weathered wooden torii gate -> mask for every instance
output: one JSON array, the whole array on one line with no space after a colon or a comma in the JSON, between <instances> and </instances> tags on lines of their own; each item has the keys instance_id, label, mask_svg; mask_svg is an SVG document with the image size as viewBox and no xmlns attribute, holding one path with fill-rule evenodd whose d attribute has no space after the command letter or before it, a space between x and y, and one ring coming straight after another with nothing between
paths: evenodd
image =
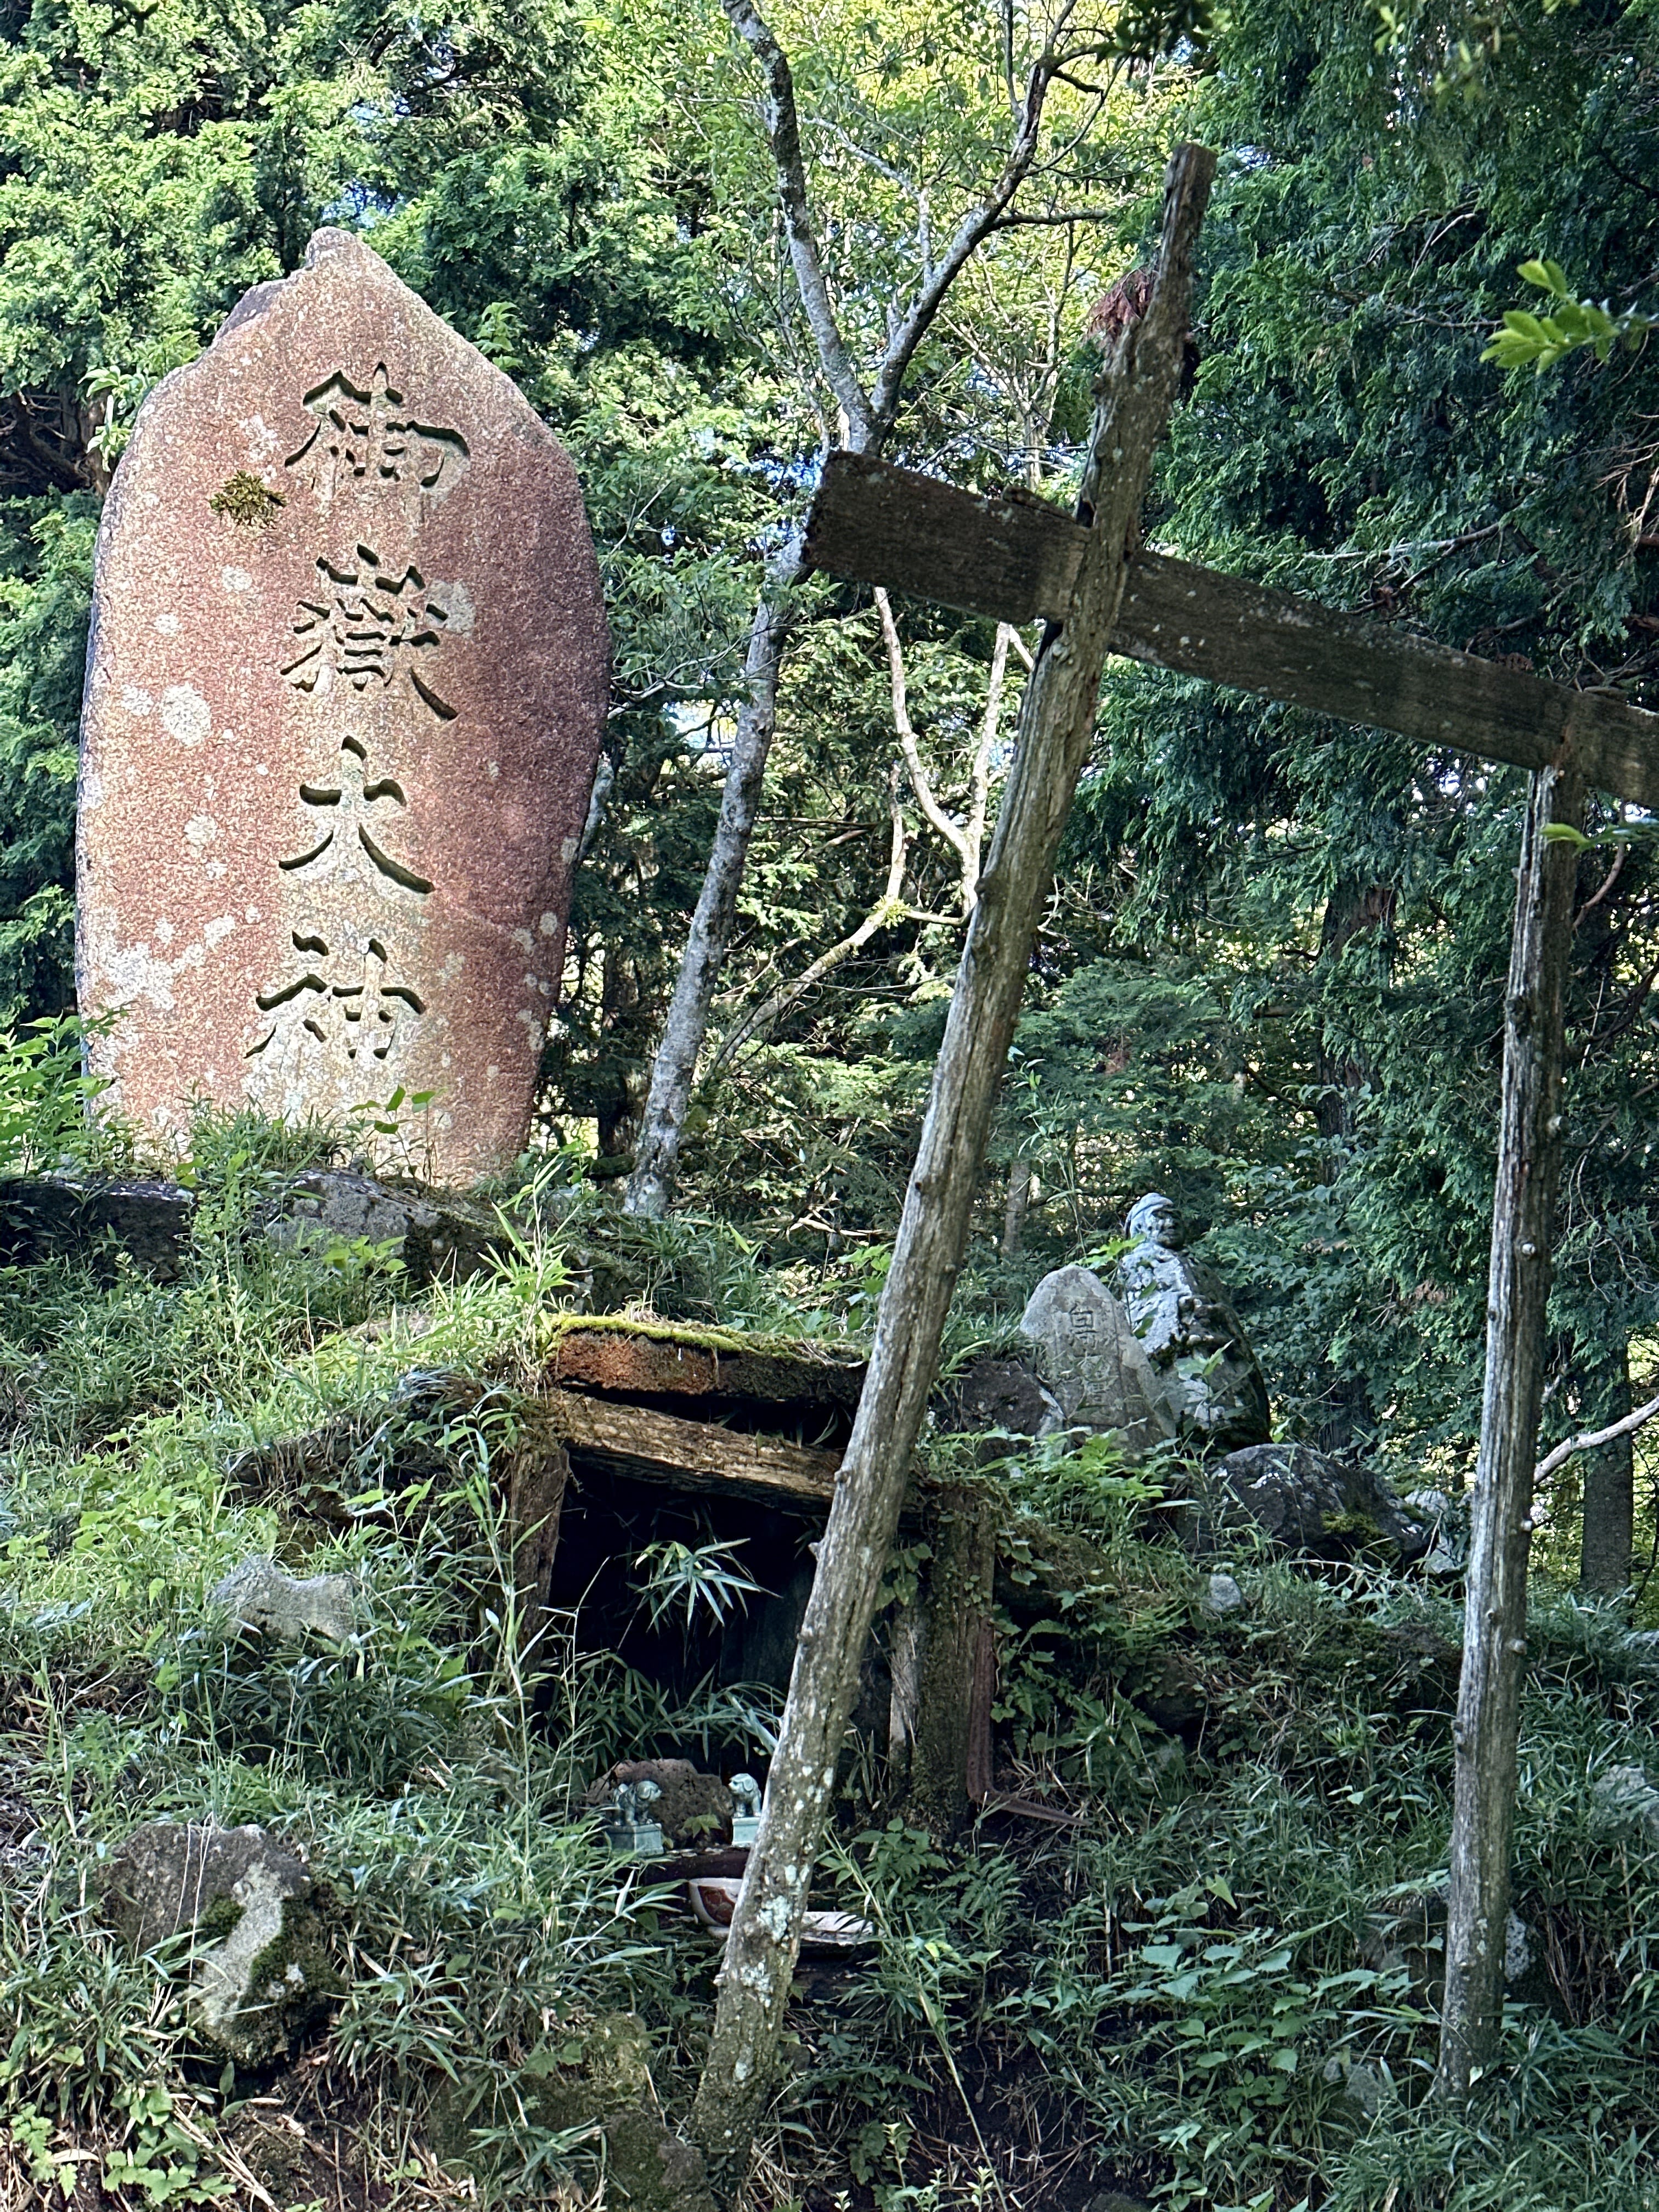
<instances>
[{"instance_id":1,"label":"weathered wooden torii gate","mask_svg":"<svg viewBox=\"0 0 1659 2212\"><path fill-rule=\"evenodd\" d=\"M1607 693L1576 691L1237 578L1138 550L1133 541L1152 454L1176 394L1187 323L1191 259L1215 157L1183 145L1170 163L1160 251L1147 307L1097 380L1096 426L1075 517L1022 490L985 499L878 460L841 452L830 456L808 526L807 559L817 569L1012 624L1048 624L1023 708L1018 744L962 963L880 1313L870 1371L819 1559L763 1825L730 1941L713 2046L693 2125L708 2151L741 2157L780 2017L823 1804L846 1715L844 1653L861 1651L965 1238L972 1196L1052 860L1091 739L1101 668L1109 652L1532 771L1507 985L1502 1106L1489 1281L1486 1362L1455 1740L1455 1794L1439 2087L1458 2096L1493 2054L1500 2012L1533 1480L1541 1392L1541 1344L1560 1154L1564 988L1571 945L1577 843L1546 833L1577 827L1586 786L1659 807L1659 718Z\"/></svg>"}]
</instances>

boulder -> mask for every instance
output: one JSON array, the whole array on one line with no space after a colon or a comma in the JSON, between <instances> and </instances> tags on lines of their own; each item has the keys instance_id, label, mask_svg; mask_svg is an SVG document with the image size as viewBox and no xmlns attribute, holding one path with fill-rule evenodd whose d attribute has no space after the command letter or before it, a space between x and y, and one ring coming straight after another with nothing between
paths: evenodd
<instances>
[{"instance_id":1,"label":"boulder","mask_svg":"<svg viewBox=\"0 0 1659 2212\"><path fill-rule=\"evenodd\" d=\"M550 2132L592 2129L594 2148L602 2150L608 2187L606 2203L613 2195L634 2212L716 2212L702 2154L666 2125L649 2074L650 2047L646 2029L635 2014L617 2014L599 2017L583 2033L530 2051L520 2071L516 2085L526 2112Z\"/></svg>"},{"instance_id":2,"label":"boulder","mask_svg":"<svg viewBox=\"0 0 1659 2212\"><path fill-rule=\"evenodd\" d=\"M1409 1516L1380 1478L1368 1468L1328 1456L1301 1443L1267 1443L1233 1451L1206 1472L1198 1524L1200 1547L1220 1540L1229 1529L1252 1524L1283 1549L1328 1559L1346 1558L1379 1541L1392 1547L1403 1560L1420 1558L1431 1542L1431 1531Z\"/></svg>"},{"instance_id":3,"label":"boulder","mask_svg":"<svg viewBox=\"0 0 1659 2212\"><path fill-rule=\"evenodd\" d=\"M1175 1420L1164 1399L1162 1387L1121 1304L1094 1273L1075 1264L1053 1271L1036 1285L1021 1318L1020 1333L1032 1346L1037 1374L1059 1405L1065 1425L1115 1434L1127 1453L1145 1453L1175 1433Z\"/></svg>"},{"instance_id":4,"label":"boulder","mask_svg":"<svg viewBox=\"0 0 1659 2212\"><path fill-rule=\"evenodd\" d=\"M1642 1829L1650 1841L1659 1841L1659 1791L1649 1780L1642 1766L1624 1765L1604 1769L1595 1777L1592 1787L1596 1809L1603 1824L1613 1828Z\"/></svg>"},{"instance_id":5,"label":"boulder","mask_svg":"<svg viewBox=\"0 0 1659 2212\"><path fill-rule=\"evenodd\" d=\"M939 1426L948 1432L998 1431L1018 1437L1045 1437L1066 1425L1060 1403L1024 1362L1007 1358L981 1357L972 1361L943 1387L936 1401L935 1415Z\"/></svg>"},{"instance_id":6,"label":"boulder","mask_svg":"<svg viewBox=\"0 0 1659 2212\"><path fill-rule=\"evenodd\" d=\"M340 1645L349 1641L354 1626L355 1585L350 1576L329 1573L301 1579L290 1577L267 1558L253 1557L240 1563L214 1588L209 1602L229 1614L237 1626L270 1635L283 1642L298 1642L314 1632Z\"/></svg>"},{"instance_id":7,"label":"boulder","mask_svg":"<svg viewBox=\"0 0 1659 2212\"><path fill-rule=\"evenodd\" d=\"M1385 2068L1364 2061L1354 2061L1349 2053L1342 2051L1328 2060L1322 2070L1322 2081L1330 2085L1340 2084L1344 2098L1357 2107L1365 2121L1374 2118L1393 2088L1392 2078Z\"/></svg>"},{"instance_id":8,"label":"boulder","mask_svg":"<svg viewBox=\"0 0 1659 2212\"><path fill-rule=\"evenodd\" d=\"M509 1241L493 1207L454 1194L381 1181L364 1174L319 1168L298 1174L261 1205L257 1218L271 1243L288 1249L319 1249L343 1243L396 1244L398 1259L414 1284L480 1273ZM183 1267L197 1205L195 1194L164 1179L100 1179L52 1175L0 1180L0 1264L33 1265L57 1256L91 1258L115 1249L156 1279L171 1279Z\"/></svg>"},{"instance_id":9,"label":"boulder","mask_svg":"<svg viewBox=\"0 0 1659 2212\"><path fill-rule=\"evenodd\" d=\"M150 1178L104 1179L53 1174L0 1180L0 1264L33 1265L54 1257L90 1258L101 1250L119 1249L150 1273L165 1280L179 1273L194 1215L194 1195L171 1182Z\"/></svg>"},{"instance_id":10,"label":"boulder","mask_svg":"<svg viewBox=\"0 0 1659 2212\"><path fill-rule=\"evenodd\" d=\"M228 1830L208 1825L154 1821L131 1832L112 1859L103 1886L103 1913L140 1954L185 1929L194 1931L189 2014L198 2032L239 2064L253 2067L281 2056L319 2021L340 1986L327 1955L325 1928L312 1879L303 1863L254 1825Z\"/></svg>"},{"instance_id":11,"label":"boulder","mask_svg":"<svg viewBox=\"0 0 1659 2212\"><path fill-rule=\"evenodd\" d=\"M1118 1263L1118 1284L1132 1327L1150 1361L1182 1434L1206 1446L1223 1451L1265 1442L1271 1433L1266 1386L1240 1321L1218 1280L1209 1269L1186 1255L1175 1209L1161 1194L1152 1193L1138 1201L1127 1218L1132 1244Z\"/></svg>"},{"instance_id":12,"label":"boulder","mask_svg":"<svg viewBox=\"0 0 1659 2212\"><path fill-rule=\"evenodd\" d=\"M1421 1488L1407 1492L1402 1504L1416 1517L1428 1525L1431 1541L1420 1562L1424 1573L1438 1578L1461 1574L1467 1555L1467 1522L1460 1534L1454 1534L1455 1510L1452 1500L1443 1492L1434 1488Z\"/></svg>"},{"instance_id":13,"label":"boulder","mask_svg":"<svg viewBox=\"0 0 1659 2212\"><path fill-rule=\"evenodd\" d=\"M362 1173L319 1169L295 1177L266 1212L265 1233L273 1244L300 1249L318 1249L341 1243L397 1244L397 1255L411 1281L421 1285L435 1279L459 1279L480 1273L509 1241L494 1209L476 1200L418 1187L387 1183Z\"/></svg>"}]
</instances>

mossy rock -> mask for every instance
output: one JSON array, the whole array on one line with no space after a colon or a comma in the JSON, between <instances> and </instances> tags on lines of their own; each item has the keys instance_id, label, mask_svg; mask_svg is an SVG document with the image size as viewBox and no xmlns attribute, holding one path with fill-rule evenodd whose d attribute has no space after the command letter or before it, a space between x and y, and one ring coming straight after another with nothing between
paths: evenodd
<instances>
[{"instance_id":1,"label":"mossy rock","mask_svg":"<svg viewBox=\"0 0 1659 2212\"><path fill-rule=\"evenodd\" d=\"M185 1930L191 1936L190 2015L199 2033L241 2066L258 2067L290 2051L319 2024L342 1988L330 1956L325 1893L318 1890L303 1863L255 1826L223 1830L213 1825L153 1821L131 1832L111 1861L102 1882L102 1912L135 1951L142 1953Z\"/></svg>"},{"instance_id":2,"label":"mossy rock","mask_svg":"<svg viewBox=\"0 0 1659 2212\"><path fill-rule=\"evenodd\" d=\"M1099 1546L1080 1532L1024 1514L1012 1517L998 1547L995 1599L1018 1620L1064 1618L1083 1592L1114 1593L1108 1558Z\"/></svg>"},{"instance_id":3,"label":"mossy rock","mask_svg":"<svg viewBox=\"0 0 1659 2212\"><path fill-rule=\"evenodd\" d=\"M550 2134L586 2134L586 2148L604 2160L607 2198L635 2212L717 2212L700 2152L673 2132L662 2118L652 2084L649 2033L635 2014L618 2013L602 2015L528 2052L513 2084L526 2116ZM473 2116L453 2090L439 2099L430 2120L433 2144L447 2166L469 2171L475 2166L470 2143Z\"/></svg>"},{"instance_id":4,"label":"mossy rock","mask_svg":"<svg viewBox=\"0 0 1659 2212\"><path fill-rule=\"evenodd\" d=\"M601 2015L582 2035L531 2051L520 2073L520 2086L527 2109L550 2130L592 2126L605 2138L607 2177L621 2200L639 2212L715 2212L701 2153L670 2130L659 2114L651 2084L649 2041L646 2027L633 2014Z\"/></svg>"}]
</instances>

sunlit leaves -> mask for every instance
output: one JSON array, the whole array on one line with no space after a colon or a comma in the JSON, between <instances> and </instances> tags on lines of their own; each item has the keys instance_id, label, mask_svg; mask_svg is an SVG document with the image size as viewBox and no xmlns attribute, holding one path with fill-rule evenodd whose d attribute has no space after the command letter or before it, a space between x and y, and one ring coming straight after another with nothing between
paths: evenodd
<instances>
[{"instance_id":1,"label":"sunlit leaves","mask_svg":"<svg viewBox=\"0 0 1659 2212\"><path fill-rule=\"evenodd\" d=\"M1635 352L1659 322L1658 319L1627 309L1615 316L1607 306L1577 300L1574 295L1559 264L1546 258L1532 258L1519 264L1518 273L1524 280L1548 294L1554 304L1544 316L1520 309L1505 312L1501 327L1480 356L1510 370L1531 365L1539 373L1553 367L1572 352L1588 346L1600 362L1606 363L1616 345Z\"/></svg>"}]
</instances>

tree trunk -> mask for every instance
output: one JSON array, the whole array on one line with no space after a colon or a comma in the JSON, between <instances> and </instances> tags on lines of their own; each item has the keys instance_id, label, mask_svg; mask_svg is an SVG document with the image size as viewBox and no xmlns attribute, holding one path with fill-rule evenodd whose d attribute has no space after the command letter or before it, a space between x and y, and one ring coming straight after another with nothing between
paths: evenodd
<instances>
[{"instance_id":1,"label":"tree trunk","mask_svg":"<svg viewBox=\"0 0 1659 2212\"><path fill-rule=\"evenodd\" d=\"M811 211L794 86L787 55L752 0L721 0L729 21L753 53L763 88L762 106L799 304L812 334L820 370L841 414L842 445L854 454L875 453L894 426L908 370L964 266L996 229L1037 158L1047 94L1073 51L1056 32L1031 69L1024 97L1015 104L1012 139L1003 166L983 198L963 214L908 303L890 301L887 337L872 389L865 391L839 325ZM804 574L802 533L795 532L773 565L754 619L745 672L747 700L742 711L714 848L653 1075L640 1145L625 1202L628 1212L660 1216L672 1200L683 1127L717 979L727 949L775 725L780 669L790 623L788 595Z\"/></svg>"},{"instance_id":2,"label":"tree trunk","mask_svg":"<svg viewBox=\"0 0 1659 2212\"><path fill-rule=\"evenodd\" d=\"M1036 1172L1028 1160L1016 1157L1009 1169L1001 1245L1002 1257L1009 1261L1020 1256L1026 1222L1037 1182Z\"/></svg>"},{"instance_id":3,"label":"tree trunk","mask_svg":"<svg viewBox=\"0 0 1659 2212\"><path fill-rule=\"evenodd\" d=\"M994 1490L981 1482L956 1484L940 1498L928 1596L927 1638L909 1776L909 1802L913 1818L938 1834L952 1835L967 1818L970 1797L970 1771L983 1763L982 1747L975 1742L976 1723L983 1717L975 1704L975 1686L983 1667L981 1642L989 1625L997 1540L1001 1522L1000 1502Z\"/></svg>"},{"instance_id":4,"label":"tree trunk","mask_svg":"<svg viewBox=\"0 0 1659 2212\"><path fill-rule=\"evenodd\" d=\"M1547 823L1578 824L1583 785L1572 771L1552 766L1534 774L1521 855L1507 994L1501 1113L1490 1263L1485 1393L1474 1489L1462 1668L1455 1730L1455 1808L1450 1844L1445 1988L1437 2090L1460 2099L1497 2054L1518 1747L1518 1709L1524 1662L1528 1551L1542 1380L1542 1345L1560 1157L1564 993L1571 950L1577 846L1545 836Z\"/></svg>"},{"instance_id":5,"label":"tree trunk","mask_svg":"<svg viewBox=\"0 0 1659 2212\"><path fill-rule=\"evenodd\" d=\"M916 1737L925 1653L926 1617L919 1597L896 1604L891 1613L889 1642L890 1698L888 1749L888 1784L892 1802L902 1804L908 1794L913 1750Z\"/></svg>"},{"instance_id":6,"label":"tree trunk","mask_svg":"<svg viewBox=\"0 0 1659 2212\"><path fill-rule=\"evenodd\" d=\"M1589 1455L1583 1472L1579 1589L1586 1596L1617 1596L1631 1586L1633 1534L1634 1436L1630 1432ZM1632 1400L1628 1346L1623 1346L1607 1370L1610 1387L1606 1390L1601 1412L1604 1422L1613 1423L1631 1413Z\"/></svg>"},{"instance_id":7,"label":"tree trunk","mask_svg":"<svg viewBox=\"0 0 1659 2212\"><path fill-rule=\"evenodd\" d=\"M775 724L779 678L790 622L787 596L801 578L800 541L797 533L775 561L754 615L745 665L746 696L739 714L710 857L654 1063L624 1209L629 1213L660 1217L672 1201L682 1133L717 981L729 945Z\"/></svg>"},{"instance_id":8,"label":"tree trunk","mask_svg":"<svg viewBox=\"0 0 1659 2212\"><path fill-rule=\"evenodd\" d=\"M1145 320L1126 333L1112 368L1103 374L1083 500L1092 527L1069 620L1047 637L1025 696L1018 747L963 954L879 1313L866 1381L838 1481L798 1649L757 1843L750 1855L720 1975L717 2014L691 2125L731 2194L743 2188L754 2127L770 2085L818 1838L908 1469L936 1366L939 1341L966 1242L980 1165L1057 845L1092 737L1102 664L1122 594L1127 536L1137 520L1155 446L1176 392L1187 325L1191 255L1215 161L1205 149L1178 148L1168 173L1158 270Z\"/></svg>"}]
</instances>

